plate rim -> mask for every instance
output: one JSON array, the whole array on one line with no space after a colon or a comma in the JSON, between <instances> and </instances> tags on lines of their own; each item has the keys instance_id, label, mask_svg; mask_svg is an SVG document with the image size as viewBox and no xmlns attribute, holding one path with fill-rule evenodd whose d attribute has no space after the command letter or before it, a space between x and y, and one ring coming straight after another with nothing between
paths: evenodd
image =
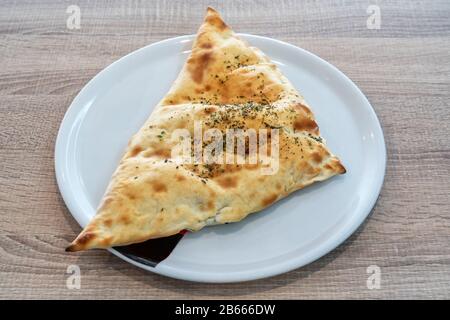
<instances>
[{"instance_id":1,"label":"plate rim","mask_svg":"<svg viewBox=\"0 0 450 320\"><path fill-rule=\"evenodd\" d=\"M374 109L368 99L355 83L345 74L332 64L313 53L289 43L268 37L243 33L237 34L245 40L251 42L251 38L271 42L279 46L287 47L311 58L332 69L337 76L358 93L371 117L378 132L380 146L382 147L380 156L382 173L375 182L374 192L370 194L370 198L361 209L362 213L356 216L350 226L343 227L336 236L337 239L330 238L314 250L298 258L289 259L283 262L262 267L253 272L248 270L229 273L213 273L201 274L187 270L165 266L150 267L130 259L112 248L106 249L123 260L147 271L177 279L205 283L228 283L250 281L279 275L305 266L321 258L343 244L363 223L370 215L380 195L385 178L387 159L387 155L383 129ZM64 155L63 150L68 137L70 136L69 119L81 111L76 109L78 99L85 94L89 87L116 65L128 58L152 47L163 45L173 42L190 41L195 38L196 34L189 34L170 38L155 42L131 52L108 65L87 82L74 98L67 109L60 125L55 143L54 158L55 171L57 183L60 193L69 212L79 225L84 227L78 216L72 213L75 209L75 201L69 195L71 189L63 181L64 171L62 167Z\"/></svg>"}]
</instances>

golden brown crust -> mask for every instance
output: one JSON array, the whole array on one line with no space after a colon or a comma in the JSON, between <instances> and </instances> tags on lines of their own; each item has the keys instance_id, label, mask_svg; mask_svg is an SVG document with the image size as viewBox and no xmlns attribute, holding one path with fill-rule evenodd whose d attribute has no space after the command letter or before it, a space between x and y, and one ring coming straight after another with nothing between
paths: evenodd
<instances>
[{"instance_id":1,"label":"golden brown crust","mask_svg":"<svg viewBox=\"0 0 450 320\"><path fill-rule=\"evenodd\" d=\"M95 217L66 250L73 251L129 244L175 234L185 229L197 230L211 224L239 221L251 213L259 211L293 192L317 181L321 181L345 172L343 165L327 148L319 133L319 129L312 112L303 98L270 60L256 48L250 47L235 35L215 10L208 8L205 20L199 30L190 56L172 87L140 130L133 136L125 153L113 176ZM279 169L274 175L261 175L261 164L236 165L232 164L178 164L171 160L171 150L175 143L171 135L176 129L185 128L192 132L196 120L202 120L205 130L209 128L224 130L237 127L247 129L263 129L278 128L280 133Z\"/></svg>"}]
</instances>

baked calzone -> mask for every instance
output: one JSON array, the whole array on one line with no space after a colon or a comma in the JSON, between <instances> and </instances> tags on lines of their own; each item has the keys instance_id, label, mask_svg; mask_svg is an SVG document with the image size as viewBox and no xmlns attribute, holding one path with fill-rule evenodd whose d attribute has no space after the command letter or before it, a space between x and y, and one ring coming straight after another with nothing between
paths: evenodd
<instances>
[{"instance_id":1,"label":"baked calzone","mask_svg":"<svg viewBox=\"0 0 450 320\"><path fill-rule=\"evenodd\" d=\"M340 161L327 147L310 108L304 99L269 58L237 36L214 9L208 8L207 13L194 41L191 53L172 87L137 133L131 139L109 184L95 216L74 241L67 248L67 252L124 245L176 234L184 230L197 231L208 225L236 222L275 203L292 192L346 171ZM227 134L231 132L244 134L244 140L231 144L235 139ZM202 156L202 151L210 151L210 158ZM257 141L256 148L251 146L251 141Z\"/></svg>"}]
</instances>

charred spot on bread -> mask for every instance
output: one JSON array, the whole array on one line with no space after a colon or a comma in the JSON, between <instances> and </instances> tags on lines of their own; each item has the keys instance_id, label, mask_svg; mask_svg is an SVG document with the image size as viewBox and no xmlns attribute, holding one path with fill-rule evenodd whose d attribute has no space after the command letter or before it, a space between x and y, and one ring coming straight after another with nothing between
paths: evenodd
<instances>
[{"instance_id":1,"label":"charred spot on bread","mask_svg":"<svg viewBox=\"0 0 450 320\"><path fill-rule=\"evenodd\" d=\"M299 117L294 121L293 126L296 131L307 131L313 133L318 133L318 126L315 120L311 119L307 117Z\"/></svg>"},{"instance_id":2,"label":"charred spot on bread","mask_svg":"<svg viewBox=\"0 0 450 320\"><path fill-rule=\"evenodd\" d=\"M143 151L143 148L139 145L135 145L137 146L134 146L130 152L130 157L134 157L139 154L139 153Z\"/></svg>"},{"instance_id":3,"label":"charred spot on bread","mask_svg":"<svg viewBox=\"0 0 450 320\"><path fill-rule=\"evenodd\" d=\"M191 77L193 81L199 84L202 83L203 77L206 69L213 59L213 54L210 50L206 52L200 53L197 55L189 59L187 63L188 65L188 70L190 73Z\"/></svg>"},{"instance_id":4,"label":"charred spot on bread","mask_svg":"<svg viewBox=\"0 0 450 320\"><path fill-rule=\"evenodd\" d=\"M262 200L262 206L265 207L266 207L273 203L277 200L278 196L277 194L272 194L274 195L271 195L267 197Z\"/></svg>"},{"instance_id":5,"label":"charred spot on bread","mask_svg":"<svg viewBox=\"0 0 450 320\"><path fill-rule=\"evenodd\" d=\"M167 192L167 187L164 183L157 181L153 181L152 184L153 189L156 193L163 192Z\"/></svg>"},{"instance_id":6,"label":"charred spot on bread","mask_svg":"<svg viewBox=\"0 0 450 320\"><path fill-rule=\"evenodd\" d=\"M218 178L217 181L217 182L221 187L226 189L231 188L236 188L238 183L237 177L235 176L229 176L227 177Z\"/></svg>"}]
</instances>

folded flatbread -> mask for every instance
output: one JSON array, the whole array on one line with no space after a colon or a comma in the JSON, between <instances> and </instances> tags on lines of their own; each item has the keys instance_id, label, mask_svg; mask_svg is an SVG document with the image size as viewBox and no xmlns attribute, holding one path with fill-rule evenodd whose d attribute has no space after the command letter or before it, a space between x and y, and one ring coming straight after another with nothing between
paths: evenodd
<instances>
[{"instance_id":1,"label":"folded flatbread","mask_svg":"<svg viewBox=\"0 0 450 320\"><path fill-rule=\"evenodd\" d=\"M235 34L214 9L209 8L193 44L192 52L170 90L157 106L143 126L132 138L111 180L95 216L74 241L68 246L67 251L75 251L124 245L176 234L183 230L197 231L208 225L240 221L251 213L259 211L297 190L339 174L345 173L345 168L326 146L312 112L303 98L270 60L258 49L250 46ZM195 121L202 123L201 133L214 127L222 132L228 129L255 130L277 130L278 151L278 165L272 174L262 173L262 169L267 163L258 160L256 164L182 163L173 159L172 152L182 137L173 134L176 130L183 129L195 136ZM270 134L265 141L266 149L274 153Z\"/></svg>"}]
</instances>

